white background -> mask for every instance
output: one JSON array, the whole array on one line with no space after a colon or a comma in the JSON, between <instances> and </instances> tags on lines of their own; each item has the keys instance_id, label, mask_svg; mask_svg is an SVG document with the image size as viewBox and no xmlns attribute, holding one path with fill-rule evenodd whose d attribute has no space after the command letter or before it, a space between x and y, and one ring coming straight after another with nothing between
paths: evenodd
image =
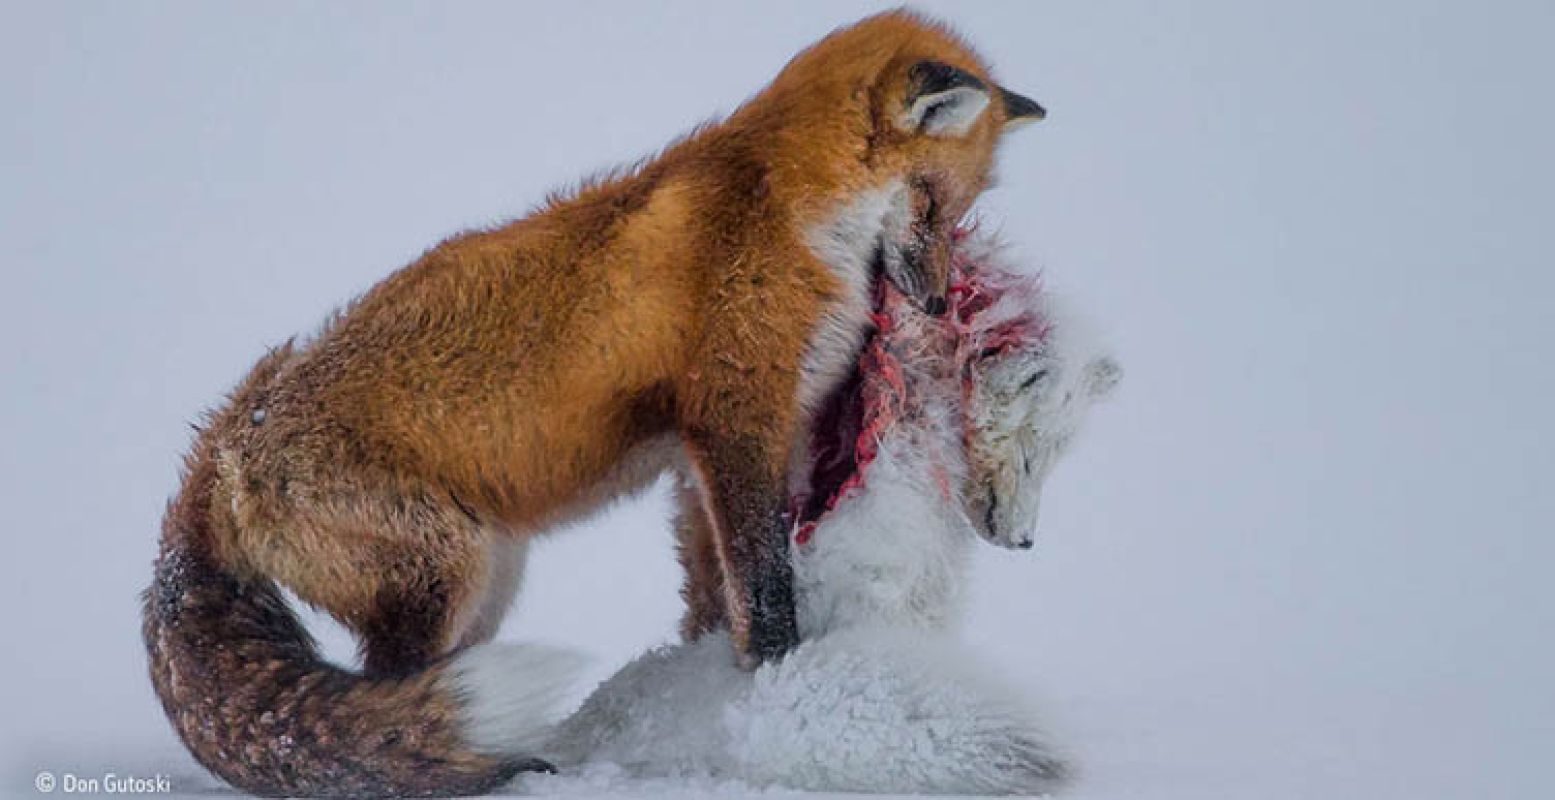
<instances>
[{"instance_id":1,"label":"white background","mask_svg":"<svg viewBox=\"0 0 1555 800\"><path fill-rule=\"evenodd\" d=\"M1555 7L1548 3L1324 2L932 3L990 58L1003 82L1044 102L1052 117L1010 139L986 209L1057 286L1107 326L1128 375L1051 483L1035 552L980 551L968 633L990 660L1028 685L1087 771L1073 798L1547 798L1555 739L1555 647L1552 374ZM177 771L186 790L201 786L148 690L136 604L188 427L270 345L312 328L334 307L453 231L523 215L546 191L643 154L760 88L795 50L879 4L282 4L5 2L0 9L0 489L4 503L3 778L24 797L35 772ZM671 633L679 605L663 499L658 493L544 545L504 637L564 641L596 654L595 678Z\"/></svg>"}]
</instances>

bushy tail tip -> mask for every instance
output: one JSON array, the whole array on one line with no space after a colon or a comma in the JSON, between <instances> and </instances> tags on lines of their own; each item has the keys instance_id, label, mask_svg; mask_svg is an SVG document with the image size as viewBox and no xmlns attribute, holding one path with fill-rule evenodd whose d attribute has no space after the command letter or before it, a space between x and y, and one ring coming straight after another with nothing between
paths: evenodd
<instances>
[{"instance_id":1,"label":"bushy tail tip","mask_svg":"<svg viewBox=\"0 0 1555 800\"><path fill-rule=\"evenodd\" d=\"M448 665L441 678L443 686L461 703L462 736L474 749L494 755L538 752L549 738L563 711L562 702L587 659L575 651L539 644L486 643L464 650Z\"/></svg>"}]
</instances>

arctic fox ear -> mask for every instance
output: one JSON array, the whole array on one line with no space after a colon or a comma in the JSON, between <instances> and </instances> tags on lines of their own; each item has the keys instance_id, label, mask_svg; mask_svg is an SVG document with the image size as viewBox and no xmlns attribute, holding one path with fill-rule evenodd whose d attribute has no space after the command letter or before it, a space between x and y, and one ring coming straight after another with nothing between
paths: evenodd
<instances>
[{"instance_id":1,"label":"arctic fox ear","mask_svg":"<svg viewBox=\"0 0 1555 800\"><path fill-rule=\"evenodd\" d=\"M936 61L923 61L913 66L908 74L909 89L905 109L899 121L904 130L935 136L961 136L968 132L979 115L989 106L991 99L987 85L979 78L963 70Z\"/></svg>"},{"instance_id":2,"label":"arctic fox ear","mask_svg":"<svg viewBox=\"0 0 1555 800\"><path fill-rule=\"evenodd\" d=\"M1082 381L1087 396L1094 400L1100 400L1111 394L1122 377L1122 368L1116 360L1106 355L1087 363Z\"/></svg>"}]
</instances>

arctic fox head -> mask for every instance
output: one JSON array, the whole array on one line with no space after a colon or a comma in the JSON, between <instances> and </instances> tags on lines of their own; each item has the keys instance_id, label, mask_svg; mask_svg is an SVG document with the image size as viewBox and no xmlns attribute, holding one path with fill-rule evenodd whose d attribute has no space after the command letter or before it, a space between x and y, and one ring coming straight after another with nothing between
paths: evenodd
<instances>
[{"instance_id":1,"label":"arctic fox head","mask_svg":"<svg viewBox=\"0 0 1555 800\"><path fill-rule=\"evenodd\" d=\"M1066 318L1053 321L1045 337L1019 339L1003 347L991 348L974 355L966 367L966 454L968 474L962 486L962 504L970 522L984 539L1005 547L1024 549L1033 546L1043 483L1079 428L1091 405L1111 393L1123 372L1113 357L1084 346L1084 335L1072 329L1077 321ZM1051 319L1051 306L1044 313Z\"/></svg>"}]
</instances>

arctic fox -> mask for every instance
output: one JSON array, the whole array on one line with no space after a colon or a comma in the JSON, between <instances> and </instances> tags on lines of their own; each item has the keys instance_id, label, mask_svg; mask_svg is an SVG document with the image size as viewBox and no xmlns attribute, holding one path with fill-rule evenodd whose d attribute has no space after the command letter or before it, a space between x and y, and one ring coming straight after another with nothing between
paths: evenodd
<instances>
[{"instance_id":1,"label":"arctic fox","mask_svg":"<svg viewBox=\"0 0 1555 800\"><path fill-rule=\"evenodd\" d=\"M634 777L703 777L814 790L910 793L1040 793L1060 786L1070 770L1022 708L1018 694L982 672L953 634L972 544L978 538L1012 548L1030 548L1041 484L1076 432L1089 407L1112 390L1122 372L1039 287L1036 279L1007 267L992 236L961 230L956 235L950 314L938 319L921 312L890 286L881 290L874 332L859 362L858 407L836 429L854 435L835 456L845 464L827 497L813 499L819 516L798 526L792 553L799 623L804 643L786 658L749 673L738 670L729 637L722 629L700 630L698 603L710 590L688 585L687 642L649 651L600 686L544 750L566 768L621 770ZM681 520L683 555L696 558L698 525Z\"/></svg>"}]
</instances>

